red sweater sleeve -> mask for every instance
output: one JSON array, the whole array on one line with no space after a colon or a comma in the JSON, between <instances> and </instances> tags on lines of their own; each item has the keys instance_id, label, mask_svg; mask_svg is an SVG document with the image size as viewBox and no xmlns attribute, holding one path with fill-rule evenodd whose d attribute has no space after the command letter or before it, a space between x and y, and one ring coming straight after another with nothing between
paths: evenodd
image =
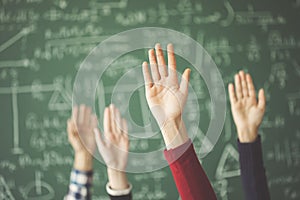
<instances>
[{"instance_id":1,"label":"red sweater sleeve","mask_svg":"<svg viewBox=\"0 0 300 200\"><path fill-rule=\"evenodd\" d=\"M212 187L196 155L193 145L190 140L188 142L174 149L166 150L164 152L165 157L169 164L173 175L173 177L182 200L215 200L217 199ZM180 157L178 155L181 150L186 150Z\"/></svg>"}]
</instances>

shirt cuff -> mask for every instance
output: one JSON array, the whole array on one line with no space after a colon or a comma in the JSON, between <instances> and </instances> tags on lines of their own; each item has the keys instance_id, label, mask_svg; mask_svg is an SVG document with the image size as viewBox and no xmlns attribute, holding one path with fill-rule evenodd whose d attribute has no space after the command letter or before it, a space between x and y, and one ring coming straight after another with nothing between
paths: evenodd
<instances>
[{"instance_id":1,"label":"shirt cuff","mask_svg":"<svg viewBox=\"0 0 300 200\"><path fill-rule=\"evenodd\" d=\"M74 183L78 185L85 186L91 186L92 183L93 171L82 171L74 169L73 169L71 173L71 177L70 179L71 183Z\"/></svg>"},{"instance_id":2,"label":"shirt cuff","mask_svg":"<svg viewBox=\"0 0 300 200\"><path fill-rule=\"evenodd\" d=\"M109 195L114 196L121 196L130 194L132 189L132 185L129 183L128 182L129 187L127 189L121 190L114 190L110 187L109 182L106 185L106 190Z\"/></svg>"},{"instance_id":3,"label":"shirt cuff","mask_svg":"<svg viewBox=\"0 0 300 200\"><path fill-rule=\"evenodd\" d=\"M191 146L192 142L190 138L188 141L181 145L173 149L165 150L164 153L166 159L169 164L171 164L182 156L188 149Z\"/></svg>"},{"instance_id":4,"label":"shirt cuff","mask_svg":"<svg viewBox=\"0 0 300 200\"><path fill-rule=\"evenodd\" d=\"M92 185L92 183L93 171L82 171L74 169L73 169L71 173L69 189L68 196L68 198L73 197L76 199L90 199L91 193L90 189Z\"/></svg>"}]
</instances>

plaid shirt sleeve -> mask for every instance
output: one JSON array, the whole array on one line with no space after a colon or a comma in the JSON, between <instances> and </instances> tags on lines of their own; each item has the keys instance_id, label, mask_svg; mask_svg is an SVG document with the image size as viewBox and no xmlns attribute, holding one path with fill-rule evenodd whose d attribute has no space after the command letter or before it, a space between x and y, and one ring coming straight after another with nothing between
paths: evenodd
<instances>
[{"instance_id":1,"label":"plaid shirt sleeve","mask_svg":"<svg viewBox=\"0 0 300 200\"><path fill-rule=\"evenodd\" d=\"M85 172L74 169L73 169L71 173L69 189L68 193L64 198L64 200L90 200L91 198L91 192L92 182L93 172L91 171Z\"/></svg>"}]
</instances>

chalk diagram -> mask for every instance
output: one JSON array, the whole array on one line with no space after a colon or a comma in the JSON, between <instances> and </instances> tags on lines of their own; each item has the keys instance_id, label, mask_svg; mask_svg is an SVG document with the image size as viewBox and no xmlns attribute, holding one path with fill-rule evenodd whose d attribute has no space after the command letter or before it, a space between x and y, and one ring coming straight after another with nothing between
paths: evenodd
<instances>
[{"instance_id":1,"label":"chalk diagram","mask_svg":"<svg viewBox=\"0 0 300 200\"><path fill-rule=\"evenodd\" d=\"M89 3L92 8L94 8L101 9L104 15L106 15L106 16L111 14L113 8L114 9L123 9L127 7L128 1L129 0L119 0L119 2L102 2L92 1Z\"/></svg>"},{"instance_id":2,"label":"chalk diagram","mask_svg":"<svg viewBox=\"0 0 300 200\"><path fill-rule=\"evenodd\" d=\"M241 175L240 174L239 163L239 155L237 150L229 143L225 147L222 154L217 167L215 177L219 180L224 178L228 178Z\"/></svg>"},{"instance_id":3,"label":"chalk diagram","mask_svg":"<svg viewBox=\"0 0 300 200\"><path fill-rule=\"evenodd\" d=\"M3 176L1 174L0 176L0 199L7 200L15 200L15 199L12 194Z\"/></svg>"},{"instance_id":4,"label":"chalk diagram","mask_svg":"<svg viewBox=\"0 0 300 200\"><path fill-rule=\"evenodd\" d=\"M13 124L13 146L11 150L13 154L22 154L24 150L20 147L19 134L19 114L18 95L22 94L48 92L53 92L52 97L51 97L48 105L50 110L61 110L70 109L68 105L70 105L71 97L65 92L63 87L55 83L51 84L46 84L34 83L30 85L19 86L15 81L12 86L6 87L0 87L0 95L11 95L12 110L13 118L12 120ZM20 32L13 36L4 43L0 45L0 53L7 49L23 37L27 36L30 33L34 30L33 26L23 28ZM33 62L27 59L20 59L22 60L10 61L0 61L0 68L4 68L8 67L10 68L29 67Z\"/></svg>"},{"instance_id":5,"label":"chalk diagram","mask_svg":"<svg viewBox=\"0 0 300 200\"><path fill-rule=\"evenodd\" d=\"M299 92L291 93L287 95L289 111L291 115L295 115L300 116L300 90Z\"/></svg>"},{"instance_id":6,"label":"chalk diagram","mask_svg":"<svg viewBox=\"0 0 300 200\"><path fill-rule=\"evenodd\" d=\"M219 160L216 171L215 176L215 177L217 181L215 187L214 187L219 194L222 199L223 200L228 200L228 178L235 177L240 175L239 160L239 156L238 151L234 148L232 144L228 143L224 148L223 152Z\"/></svg>"},{"instance_id":7,"label":"chalk diagram","mask_svg":"<svg viewBox=\"0 0 300 200\"><path fill-rule=\"evenodd\" d=\"M30 182L23 188L21 192L23 196L24 199L29 200L49 200L54 198L55 194L55 192L52 187L47 183L42 180L42 178L43 174L39 171L36 171L35 174L35 180L31 182Z\"/></svg>"}]
</instances>

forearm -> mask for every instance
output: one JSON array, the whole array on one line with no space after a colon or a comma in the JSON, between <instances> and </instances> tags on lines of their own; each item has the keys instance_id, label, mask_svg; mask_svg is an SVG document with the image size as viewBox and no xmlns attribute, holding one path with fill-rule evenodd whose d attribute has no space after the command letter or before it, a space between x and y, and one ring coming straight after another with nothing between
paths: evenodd
<instances>
[{"instance_id":1,"label":"forearm","mask_svg":"<svg viewBox=\"0 0 300 200\"><path fill-rule=\"evenodd\" d=\"M174 149L166 150L164 153L167 160L170 165L170 168L172 172L174 180L176 184L177 188L182 200L208 200L206 199L212 200L216 199L216 197L212 187L197 157L193 146L189 140L186 143Z\"/></svg>"},{"instance_id":2,"label":"forearm","mask_svg":"<svg viewBox=\"0 0 300 200\"><path fill-rule=\"evenodd\" d=\"M173 149L183 144L188 141L188 136L184 122L180 119L178 120L170 120L163 124L161 128L161 130L166 147L166 149Z\"/></svg>"},{"instance_id":3,"label":"forearm","mask_svg":"<svg viewBox=\"0 0 300 200\"><path fill-rule=\"evenodd\" d=\"M266 200L270 199L269 192L266 175L265 174L265 169L263 163L262 151L260 137L258 136L256 140L252 142L248 143L242 143L238 140L238 147L240 155L240 160L241 176L243 185L243 189L247 200Z\"/></svg>"},{"instance_id":4,"label":"forearm","mask_svg":"<svg viewBox=\"0 0 300 200\"><path fill-rule=\"evenodd\" d=\"M256 126L240 127L237 126L237 130L239 141L242 143L249 143L253 142L257 139L258 135L258 127Z\"/></svg>"},{"instance_id":5,"label":"forearm","mask_svg":"<svg viewBox=\"0 0 300 200\"><path fill-rule=\"evenodd\" d=\"M125 172L119 171L111 168L107 168L108 179L109 181L106 187L106 189L109 195L111 200L131 200L132 198L131 191L132 187L131 184L128 183L127 177Z\"/></svg>"},{"instance_id":6,"label":"forearm","mask_svg":"<svg viewBox=\"0 0 300 200\"><path fill-rule=\"evenodd\" d=\"M85 152L75 152L74 160L73 169L71 173L69 189L68 193L64 198L64 200L83 199L87 200L91 199L92 176L93 174L92 170L93 160L92 156L89 153Z\"/></svg>"},{"instance_id":7,"label":"forearm","mask_svg":"<svg viewBox=\"0 0 300 200\"><path fill-rule=\"evenodd\" d=\"M127 178L126 173L124 172L109 168L107 168L107 171L109 183L110 187L114 190L123 190L128 188L129 186Z\"/></svg>"},{"instance_id":8,"label":"forearm","mask_svg":"<svg viewBox=\"0 0 300 200\"><path fill-rule=\"evenodd\" d=\"M93 158L91 154L87 152L77 152L79 153L75 153L74 159L74 163L73 168L80 171L91 171L93 168Z\"/></svg>"}]
</instances>

